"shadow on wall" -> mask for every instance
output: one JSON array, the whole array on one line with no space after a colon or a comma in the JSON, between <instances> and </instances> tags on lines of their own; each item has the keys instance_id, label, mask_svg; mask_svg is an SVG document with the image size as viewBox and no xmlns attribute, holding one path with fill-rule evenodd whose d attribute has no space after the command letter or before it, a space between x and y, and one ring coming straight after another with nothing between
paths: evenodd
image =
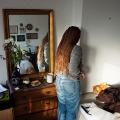
<instances>
[{"instance_id":1,"label":"shadow on wall","mask_svg":"<svg viewBox=\"0 0 120 120\"><path fill-rule=\"evenodd\" d=\"M83 79L81 79L81 92L84 93L88 92L87 89L89 86L89 78L88 77L93 68L95 67L91 68L89 67L93 64L95 64L96 54L96 49L91 47L92 46L88 46L88 37L87 39L88 34L86 30L82 29L81 30L81 39L80 44L82 48L82 53L83 53L82 57L83 65L84 65L83 69L85 73L86 77ZM95 80L94 76L95 77L94 75L92 80ZM91 63L89 62L92 61Z\"/></svg>"}]
</instances>

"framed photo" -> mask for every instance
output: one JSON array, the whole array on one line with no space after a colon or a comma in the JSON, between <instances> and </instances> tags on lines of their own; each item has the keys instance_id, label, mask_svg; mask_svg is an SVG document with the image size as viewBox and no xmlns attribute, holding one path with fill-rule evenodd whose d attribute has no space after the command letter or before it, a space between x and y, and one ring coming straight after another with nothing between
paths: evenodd
<instances>
[{"instance_id":1,"label":"framed photo","mask_svg":"<svg viewBox=\"0 0 120 120\"><path fill-rule=\"evenodd\" d=\"M26 30L24 27L20 27L22 28L19 28L20 32L20 34L25 34Z\"/></svg>"},{"instance_id":2,"label":"framed photo","mask_svg":"<svg viewBox=\"0 0 120 120\"><path fill-rule=\"evenodd\" d=\"M14 35L10 35L11 39L12 37L15 42L16 40L16 36Z\"/></svg>"},{"instance_id":3,"label":"framed photo","mask_svg":"<svg viewBox=\"0 0 120 120\"><path fill-rule=\"evenodd\" d=\"M18 26L16 25L11 25L13 26L9 26L10 34L18 34Z\"/></svg>"},{"instance_id":4,"label":"framed photo","mask_svg":"<svg viewBox=\"0 0 120 120\"><path fill-rule=\"evenodd\" d=\"M17 42L21 42L25 41L25 35L17 35Z\"/></svg>"},{"instance_id":5,"label":"framed photo","mask_svg":"<svg viewBox=\"0 0 120 120\"><path fill-rule=\"evenodd\" d=\"M38 39L38 33L26 33L26 38L29 39Z\"/></svg>"}]
</instances>

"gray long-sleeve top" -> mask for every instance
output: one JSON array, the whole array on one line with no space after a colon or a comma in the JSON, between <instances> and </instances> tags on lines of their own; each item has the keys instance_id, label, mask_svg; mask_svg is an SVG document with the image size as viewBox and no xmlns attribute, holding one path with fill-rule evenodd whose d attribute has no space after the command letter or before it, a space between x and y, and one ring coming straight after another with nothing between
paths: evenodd
<instances>
[{"instance_id":1,"label":"gray long-sleeve top","mask_svg":"<svg viewBox=\"0 0 120 120\"><path fill-rule=\"evenodd\" d=\"M67 76L65 77L68 77L73 80L79 81L80 79L80 70L82 62L82 48L80 46L76 45L75 45L71 53L70 58L70 63L68 63L68 68L69 72ZM64 72L66 71L62 71L57 74L59 76L65 76Z\"/></svg>"}]
</instances>

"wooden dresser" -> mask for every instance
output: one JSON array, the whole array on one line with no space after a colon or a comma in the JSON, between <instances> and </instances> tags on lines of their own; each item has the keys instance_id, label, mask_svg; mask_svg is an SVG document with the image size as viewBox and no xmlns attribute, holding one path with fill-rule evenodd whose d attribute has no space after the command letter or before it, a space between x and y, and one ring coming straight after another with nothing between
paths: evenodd
<instances>
[{"instance_id":1,"label":"wooden dresser","mask_svg":"<svg viewBox=\"0 0 120 120\"><path fill-rule=\"evenodd\" d=\"M11 95L13 106L13 108L15 120L57 120L57 98L56 91L54 83L52 84L45 83L42 87L35 87L31 89L21 90L17 90L13 92L12 90ZM11 90L11 87L9 83L9 87Z\"/></svg>"}]
</instances>

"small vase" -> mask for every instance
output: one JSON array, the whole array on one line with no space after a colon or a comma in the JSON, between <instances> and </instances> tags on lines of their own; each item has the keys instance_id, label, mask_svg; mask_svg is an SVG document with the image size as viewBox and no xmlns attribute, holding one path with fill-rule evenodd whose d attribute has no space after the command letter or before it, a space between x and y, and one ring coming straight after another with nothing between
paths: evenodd
<instances>
[{"instance_id":1,"label":"small vase","mask_svg":"<svg viewBox=\"0 0 120 120\"><path fill-rule=\"evenodd\" d=\"M15 86L16 86L20 85L21 81L20 80L20 69L16 67L14 67L14 69L12 73L12 85Z\"/></svg>"}]
</instances>

